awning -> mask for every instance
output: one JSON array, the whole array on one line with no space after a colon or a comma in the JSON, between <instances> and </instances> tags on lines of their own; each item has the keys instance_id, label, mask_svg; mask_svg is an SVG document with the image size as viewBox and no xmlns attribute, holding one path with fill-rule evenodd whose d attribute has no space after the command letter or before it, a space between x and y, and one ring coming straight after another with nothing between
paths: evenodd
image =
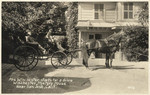
<instances>
[{"instance_id":1,"label":"awning","mask_svg":"<svg viewBox=\"0 0 150 95\"><path fill-rule=\"evenodd\" d=\"M83 21L78 21L77 26L78 27L102 27L106 28L109 27L107 28L117 27L128 26L132 26L130 25L134 26L132 25L137 26L142 26L137 22L106 22L102 21L104 22L97 21L93 22L95 21L85 20Z\"/></svg>"}]
</instances>

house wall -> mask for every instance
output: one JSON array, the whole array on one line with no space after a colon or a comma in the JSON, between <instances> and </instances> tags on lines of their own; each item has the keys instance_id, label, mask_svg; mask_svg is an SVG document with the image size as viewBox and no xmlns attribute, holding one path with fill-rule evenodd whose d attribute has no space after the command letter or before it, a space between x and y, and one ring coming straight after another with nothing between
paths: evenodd
<instances>
[{"instance_id":1,"label":"house wall","mask_svg":"<svg viewBox=\"0 0 150 95\"><path fill-rule=\"evenodd\" d=\"M78 11L79 16L78 14L78 20L93 20L94 18L94 6L93 5L95 4L91 3L79 3L78 6L79 10Z\"/></svg>"},{"instance_id":2,"label":"house wall","mask_svg":"<svg viewBox=\"0 0 150 95\"><path fill-rule=\"evenodd\" d=\"M88 41L89 39L89 35L92 34L101 34L103 39L107 37L112 34L113 34L113 31L110 29L113 28L109 26L104 28L102 24L103 23L108 22L105 24L116 24L113 22L119 23L126 22L124 23L132 22L136 22L137 24L138 18L138 12L141 10L142 2L133 2L133 19L124 19L124 3L122 2L80 2L78 5L78 22L83 21L87 22L85 25L79 28L79 49L80 47L81 39L85 41ZM95 13L94 4L99 4L104 4L104 18L103 20L95 19L94 17ZM121 51L115 53L116 58L114 59L118 58L118 60L124 60L124 58L121 52ZM92 25L93 29L87 29L90 28L88 22L100 23L99 26L93 26ZM105 55L102 55L103 59ZM81 56L81 53L78 54Z\"/></svg>"},{"instance_id":3,"label":"house wall","mask_svg":"<svg viewBox=\"0 0 150 95\"><path fill-rule=\"evenodd\" d=\"M114 33L111 31L111 29L106 28L108 29L103 28L105 29L98 28L100 29L94 29L96 30L92 29L81 30L81 39L85 41L88 41L89 39L89 35L91 34L95 35L93 34L101 34L102 35L102 39L106 38L107 37L112 34Z\"/></svg>"},{"instance_id":4,"label":"house wall","mask_svg":"<svg viewBox=\"0 0 150 95\"><path fill-rule=\"evenodd\" d=\"M122 2L108 2L102 3L102 2L100 3L104 4L105 18L106 22L108 19L108 21L112 20L117 21L134 21L138 19L138 12L140 9L142 5L141 3L143 2L134 2L133 4L133 8L134 12L133 13L134 19L130 20L125 20L123 19L123 15L124 3ZM78 20L94 20L94 4L98 4L99 2L94 3L88 2L84 3L86 2L82 3L80 2L78 5Z\"/></svg>"},{"instance_id":5,"label":"house wall","mask_svg":"<svg viewBox=\"0 0 150 95\"><path fill-rule=\"evenodd\" d=\"M78 8L79 9L78 14L78 20L94 20L94 4L96 3L87 2L89 3L79 3ZM116 3L101 3L104 4L104 10L108 10L107 13L106 18L110 19L114 19L114 15L113 17L114 13L116 7ZM114 10L113 12L109 11L111 10ZM97 2L96 4L98 4ZM99 4L101 4L100 2Z\"/></svg>"},{"instance_id":6,"label":"house wall","mask_svg":"<svg viewBox=\"0 0 150 95\"><path fill-rule=\"evenodd\" d=\"M123 18L124 14L123 16L124 12L124 3L122 2L117 2L121 4L122 5L118 6L118 9L120 9L120 11L118 11L118 16L119 14L121 19L117 21L131 22L129 21L137 21L138 19L139 11L140 11L142 6L142 2L134 2L133 5L133 19L125 19Z\"/></svg>"}]
</instances>

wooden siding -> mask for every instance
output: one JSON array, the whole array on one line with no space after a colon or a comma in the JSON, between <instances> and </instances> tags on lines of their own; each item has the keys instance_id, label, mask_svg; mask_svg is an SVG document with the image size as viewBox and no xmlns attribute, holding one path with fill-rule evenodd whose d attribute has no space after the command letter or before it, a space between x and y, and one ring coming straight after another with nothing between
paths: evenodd
<instances>
[{"instance_id":1,"label":"wooden siding","mask_svg":"<svg viewBox=\"0 0 150 95\"><path fill-rule=\"evenodd\" d=\"M117 17L116 10L116 3L105 3L105 21L116 21L116 15Z\"/></svg>"},{"instance_id":2,"label":"wooden siding","mask_svg":"<svg viewBox=\"0 0 150 95\"><path fill-rule=\"evenodd\" d=\"M107 10L105 13L105 21L116 21L116 14L115 10Z\"/></svg>"},{"instance_id":3,"label":"wooden siding","mask_svg":"<svg viewBox=\"0 0 150 95\"><path fill-rule=\"evenodd\" d=\"M109 3L104 3L105 5L105 9L108 10L115 10L116 8L116 3L111 2Z\"/></svg>"},{"instance_id":4,"label":"wooden siding","mask_svg":"<svg viewBox=\"0 0 150 95\"><path fill-rule=\"evenodd\" d=\"M92 20L94 15L93 10L93 3L80 3L81 8L80 9L80 13L81 11L80 15L80 19L78 20Z\"/></svg>"},{"instance_id":5,"label":"wooden siding","mask_svg":"<svg viewBox=\"0 0 150 95\"><path fill-rule=\"evenodd\" d=\"M101 4L105 4L104 5L104 13L105 11L104 16L105 14L104 20L107 21L126 21L123 16L125 15L123 15L124 13L124 9L123 11L124 7L124 3L122 2L115 2L117 3L109 2L106 2ZM95 2L91 3L92 2L85 3L86 2L82 3L79 3L78 9L79 7L78 16L78 20L94 20L94 4L98 4L98 3L93 3ZM142 5L141 3L143 2L134 2L133 5L133 11L134 9L133 14L133 19L129 20L131 21L134 20L134 21L138 19L138 13ZM99 3L100 4L102 3Z\"/></svg>"},{"instance_id":6,"label":"wooden siding","mask_svg":"<svg viewBox=\"0 0 150 95\"><path fill-rule=\"evenodd\" d=\"M78 20L94 20L94 4L99 4L97 3L79 3L78 9L79 7L78 16ZM104 5L104 10L105 14L104 18L107 20L111 20L116 18L116 14L115 11L116 7L116 3L103 3ZM113 15L109 13L112 12L113 12Z\"/></svg>"}]
</instances>

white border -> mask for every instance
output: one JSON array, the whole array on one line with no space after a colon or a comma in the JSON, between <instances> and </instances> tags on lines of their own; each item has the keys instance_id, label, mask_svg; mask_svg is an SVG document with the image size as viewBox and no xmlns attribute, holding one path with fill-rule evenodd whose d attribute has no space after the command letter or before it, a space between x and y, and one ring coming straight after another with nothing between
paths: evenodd
<instances>
[{"instance_id":1,"label":"white border","mask_svg":"<svg viewBox=\"0 0 150 95\"><path fill-rule=\"evenodd\" d=\"M0 0L1 5L0 3L0 11L1 9L0 17L1 15L0 23L1 21L0 28L1 26L0 31L2 30L1 23L2 25L2 18L1 14L2 12L1 8L2 6L2 2L119 2L117 1L124 2L149 2L149 0L31 0L33 1L29 0L2 0L1 2ZM148 83L149 84L148 87L148 94L129 94L132 95L150 95L150 73L147 74L149 74L148 79L149 80ZM2 62L1 57L2 59L2 52L1 50L0 58L0 62L1 62L0 66L1 70L0 72L3 72L2 71L2 67L1 66ZM0 85L1 83L0 88L2 89L2 86L1 81L2 83L1 76L3 74L0 73ZM0 44L0 49L2 50L1 46L2 44L1 39ZM29 95L38 95L36 94L32 93L34 94L30 94L26 93ZM1 34L2 32L0 32L0 36L2 40L2 35ZM93 94L96 95L105 95L103 94ZM149 67L149 73L150 71L150 65L148 65ZM0 90L0 94L2 94L2 91L1 93L2 90ZM123 95L130 95L128 94L120 94ZM149 17L150 15L150 9L149 10ZM26 95L24 92L22 95ZM83 94L86 95L91 95L89 94ZM149 51L149 56L150 54L150 49ZM70 95L70 94L64 94L66 95ZM150 4L149 3L149 8L150 8ZM19 94L14 94L17 95L21 95ZM56 94L51 94L54 95L58 95ZM110 94L113 95L117 95L115 94ZM150 48L150 44L149 42L149 46ZM71 95L74 95L72 93ZM149 38L150 40L150 35ZM149 59L150 61L150 56ZM49 94L51 93L46 93ZM7 95L9 94L4 94ZM107 95L109 94L104 94ZM150 22L150 19L149 20ZM150 29L149 30L150 32ZM148 62L149 64L149 61Z\"/></svg>"}]
</instances>

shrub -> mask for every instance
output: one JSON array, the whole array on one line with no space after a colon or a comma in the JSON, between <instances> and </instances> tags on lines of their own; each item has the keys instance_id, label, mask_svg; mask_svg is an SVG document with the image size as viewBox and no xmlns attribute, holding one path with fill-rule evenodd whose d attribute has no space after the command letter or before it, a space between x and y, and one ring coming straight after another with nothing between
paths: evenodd
<instances>
[{"instance_id":1,"label":"shrub","mask_svg":"<svg viewBox=\"0 0 150 95\"><path fill-rule=\"evenodd\" d=\"M124 39L124 43L122 45L123 49L122 47L124 53L129 61L147 61L148 59L148 27L131 26L130 26L128 26L124 28L124 30L126 34Z\"/></svg>"}]
</instances>

